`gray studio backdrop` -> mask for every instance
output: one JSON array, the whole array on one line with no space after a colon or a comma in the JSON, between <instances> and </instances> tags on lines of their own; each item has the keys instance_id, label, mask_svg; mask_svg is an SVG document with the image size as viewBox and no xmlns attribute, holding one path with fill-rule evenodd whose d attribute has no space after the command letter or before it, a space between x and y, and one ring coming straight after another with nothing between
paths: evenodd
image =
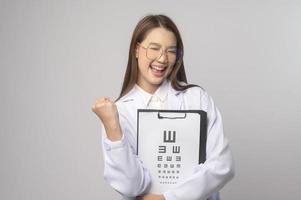
<instances>
[{"instance_id":1,"label":"gray studio backdrop","mask_svg":"<svg viewBox=\"0 0 301 200\"><path fill-rule=\"evenodd\" d=\"M301 105L300 79L301 69L301 1L238 0L220 1L96 1L72 0L48 1L0 0L0 88L1 92L0 105L0 200L61 200L66 199L81 200L118 199L119 195L107 185L103 178L103 162L100 140L100 122L90 109L93 101L102 96L107 96L115 99L119 94L125 69L130 39L133 29L140 18L149 13L161 13L169 15L176 23L181 31L185 47L185 65L189 82L198 84L204 87L214 99L223 116L225 132L229 139L236 163L236 177L221 190L222 200L287 199L297 199L301 198L300 123Z\"/></svg>"}]
</instances>

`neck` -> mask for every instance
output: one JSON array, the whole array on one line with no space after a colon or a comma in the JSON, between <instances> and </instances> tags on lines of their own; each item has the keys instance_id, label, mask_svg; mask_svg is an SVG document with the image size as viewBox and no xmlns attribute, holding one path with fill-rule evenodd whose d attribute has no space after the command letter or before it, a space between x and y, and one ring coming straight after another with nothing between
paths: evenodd
<instances>
[{"instance_id":1,"label":"neck","mask_svg":"<svg viewBox=\"0 0 301 200\"><path fill-rule=\"evenodd\" d=\"M154 94L159 87L160 85L157 86L155 85L145 87L145 86L137 84L143 89L143 90L151 94Z\"/></svg>"},{"instance_id":2,"label":"neck","mask_svg":"<svg viewBox=\"0 0 301 200\"><path fill-rule=\"evenodd\" d=\"M159 87L161 85L153 85L149 84L149 85L139 83L138 81L137 84L137 85L145 91L151 94L154 94Z\"/></svg>"}]
</instances>

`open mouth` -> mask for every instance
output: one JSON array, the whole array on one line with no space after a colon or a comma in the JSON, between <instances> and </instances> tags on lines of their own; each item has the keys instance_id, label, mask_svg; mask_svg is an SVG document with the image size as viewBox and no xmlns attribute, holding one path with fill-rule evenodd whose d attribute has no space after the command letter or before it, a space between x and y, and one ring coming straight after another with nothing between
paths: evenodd
<instances>
[{"instance_id":1,"label":"open mouth","mask_svg":"<svg viewBox=\"0 0 301 200\"><path fill-rule=\"evenodd\" d=\"M152 71L154 74L154 75L158 76L162 76L166 70L167 68L168 67L164 67L153 65L150 66L150 67Z\"/></svg>"}]
</instances>

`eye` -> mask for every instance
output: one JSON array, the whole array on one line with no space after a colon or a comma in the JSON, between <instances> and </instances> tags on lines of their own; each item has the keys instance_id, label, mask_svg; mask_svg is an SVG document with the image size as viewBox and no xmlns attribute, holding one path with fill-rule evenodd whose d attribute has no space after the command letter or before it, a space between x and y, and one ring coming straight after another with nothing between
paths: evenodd
<instances>
[{"instance_id":1,"label":"eye","mask_svg":"<svg viewBox=\"0 0 301 200\"><path fill-rule=\"evenodd\" d=\"M170 53L175 54L177 53L177 50L175 49L170 49L166 52Z\"/></svg>"},{"instance_id":2,"label":"eye","mask_svg":"<svg viewBox=\"0 0 301 200\"><path fill-rule=\"evenodd\" d=\"M149 49L159 51L161 49L159 47L151 46L150 45Z\"/></svg>"}]
</instances>

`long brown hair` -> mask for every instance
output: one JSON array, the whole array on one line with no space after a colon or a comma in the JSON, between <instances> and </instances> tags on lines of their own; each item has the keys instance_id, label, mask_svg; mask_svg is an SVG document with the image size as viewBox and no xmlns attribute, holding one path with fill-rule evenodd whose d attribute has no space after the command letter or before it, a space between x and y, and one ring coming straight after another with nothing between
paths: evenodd
<instances>
[{"instance_id":1,"label":"long brown hair","mask_svg":"<svg viewBox=\"0 0 301 200\"><path fill-rule=\"evenodd\" d=\"M137 80L138 72L138 64L137 59L135 56L135 52L137 43L141 43L146 37L149 31L155 28L161 27L173 32L176 37L177 43L177 60L169 76L167 77L171 82L172 87L176 90L182 91L188 88L193 87L198 85L187 84L187 80L184 67L183 59L184 51L182 39L180 35L179 31L174 22L168 17L164 15L147 15L139 21L134 30L131 41L130 45L128 61L127 68L125 74L121 92L119 96L116 101L126 94L132 89L135 84ZM186 84L181 84L183 82Z\"/></svg>"}]
</instances>

